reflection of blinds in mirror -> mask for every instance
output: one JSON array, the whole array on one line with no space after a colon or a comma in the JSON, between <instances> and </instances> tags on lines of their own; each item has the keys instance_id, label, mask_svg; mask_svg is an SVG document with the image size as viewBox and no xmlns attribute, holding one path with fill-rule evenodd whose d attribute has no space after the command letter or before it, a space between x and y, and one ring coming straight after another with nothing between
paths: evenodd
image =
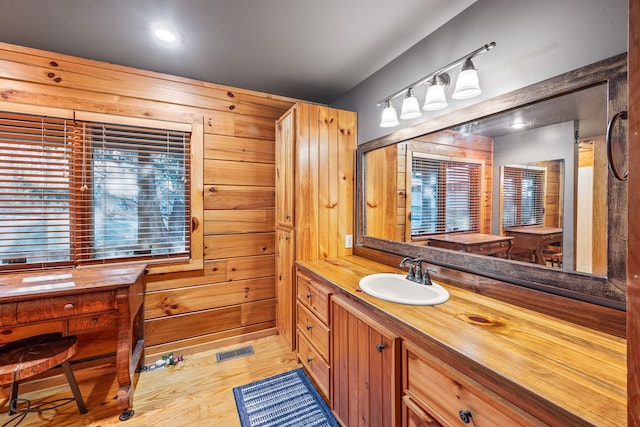
<instances>
[{"instance_id":1,"label":"reflection of blinds in mirror","mask_svg":"<svg viewBox=\"0 0 640 427\"><path fill-rule=\"evenodd\" d=\"M503 166L502 199L502 225L503 229L508 227L528 225L544 225L544 200L546 168L514 165L516 166Z\"/></svg>"},{"instance_id":2,"label":"reflection of blinds in mirror","mask_svg":"<svg viewBox=\"0 0 640 427\"><path fill-rule=\"evenodd\" d=\"M411 232L412 236L421 235L454 232L479 232L480 216L481 184L482 165L478 163L422 157L418 153L414 153L412 160L411 185Z\"/></svg>"}]
</instances>

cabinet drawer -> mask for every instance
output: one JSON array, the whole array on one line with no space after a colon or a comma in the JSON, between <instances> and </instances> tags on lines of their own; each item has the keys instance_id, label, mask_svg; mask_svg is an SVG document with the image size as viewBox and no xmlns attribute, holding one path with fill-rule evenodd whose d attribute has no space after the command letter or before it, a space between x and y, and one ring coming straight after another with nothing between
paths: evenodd
<instances>
[{"instance_id":1,"label":"cabinet drawer","mask_svg":"<svg viewBox=\"0 0 640 427\"><path fill-rule=\"evenodd\" d=\"M302 303L324 323L328 325L329 313L329 296L331 292L330 288L328 286L314 280L299 272L297 274L297 297Z\"/></svg>"},{"instance_id":2,"label":"cabinet drawer","mask_svg":"<svg viewBox=\"0 0 640 427\"><path fill-rule=\"evenodd\" d=\"M504 399L432 356L405 346L405 352L406 370L404 380L405 394L426 411L429 415L442 424L456 426L466 426L470 424L464 422L461 413L467 412L471 416L471 425L500 427L505 426L537 426L545 425L520 409L508 403Z\"/></svg>"},{"instance_id":3,"label":"cabinet drawer","mask_svg":"<svg viewBox=\"0 0 640 427\"><path fill-rule=\"evenodd\" d=\"M88 314L111 310L115 309L115 299L111 291L96 292L79 295L72 295L33 300L18 302L17 313L17 320L21 323L26 323L34 321L51 320Z\"/></svg>"},{"instance_id":4,"label":"cabinet drawer","mask_svg":"<svg viewBox=\"0 0 640 427\"><path fill-rule=\"evenodd\" d=\"M118 322L117 311L112 311L110 312L93 314L93 315L74 318L67 320L67 332L70 334L74 334L82 331L89 330L113 327L116 327Z\"/></svg>"},{"instance_id":5,"label":"cabinet drawer","mask_svg":"<svg viewBox=\"0 0 640 427\"><path fill-rule=\"evenodd\" d=\"M329 366L304 336L300 333L298 333L298 357L322 394L328 399L329 393L330 370Z\"/></svg>"},{"instance_id":6,"label":"cabinet drawer","mask_svg":"<svg viewBox=\"0 0 640 427\"><path fill-rule=\"evenodd\" d=\"M298 301L297 306L297 323L299 332L309 340L323 357L325 361L328 361L330 336L328 327L322 323L319 319L305 308L302 303Z\"/></svg>"},{"instance_id":7,"label":"cabinet drawer","mask_svg":"<svg viewBox=\"0 0 640 427\"><path fill-rule=\"evenodd\" d=\"M435 420L429 415L417 404L408 396L404 395L402 403L403 409L403 425L407 427L444 427L440 423Z\"/></svg>"}]
</instances>

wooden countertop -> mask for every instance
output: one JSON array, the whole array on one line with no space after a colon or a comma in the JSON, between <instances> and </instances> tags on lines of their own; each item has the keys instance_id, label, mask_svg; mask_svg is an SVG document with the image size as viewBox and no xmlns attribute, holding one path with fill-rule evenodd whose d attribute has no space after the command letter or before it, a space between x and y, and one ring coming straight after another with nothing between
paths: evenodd
<instances>
[{"instance_id":1,"label":"wooden countertop","mask_svg":"<svg viewBox=\"0 0 640 427\"><path fill-rule=\"evenodd\" d=\"M432 306L415 306L392 303L369 296L359 289L358 280L365 275L383 272L405 272L361 257L350 256L314 261L296 261L298 266L326 279L337 287L341 293L383 317L388 325L394 325L401 336L416 340L452 366L541 419L563 420L568 425L626 426L627 406L626 379L626 340L493 299L440 282L450 293L450 299L443 304Z\"/></svg>"}]
</instances>

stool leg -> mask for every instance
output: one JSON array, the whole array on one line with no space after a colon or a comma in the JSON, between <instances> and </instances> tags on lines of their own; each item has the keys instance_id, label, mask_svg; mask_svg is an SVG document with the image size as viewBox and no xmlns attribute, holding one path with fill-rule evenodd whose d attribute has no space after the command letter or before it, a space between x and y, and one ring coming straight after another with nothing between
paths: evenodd
<instances>
[{"instance_id":1,"label":"stool leg","mask_svg":"<svg viewBox=\"0 0 640 427\"><path fill-rule=\"evenodd\" d=\"M9 402L10 402L8 415L14 415L16 412L11 409L12 408L11 403L14 402L18 395L18 381L14 379L12 383L11 391L10 396Z\"/></svg>"},{"instance_id":2,"label":"stool leg","mask_svg":"<svg viewBox=\"0 0 640 427\"><path fill-rule=\"evenodd\" d=\"M88 412L74 375L71 369L70 365L68 361L61 362L61 364L68 381L70 387L77 404L80 413L84 414Z\"/></svg>"}]
</instances>

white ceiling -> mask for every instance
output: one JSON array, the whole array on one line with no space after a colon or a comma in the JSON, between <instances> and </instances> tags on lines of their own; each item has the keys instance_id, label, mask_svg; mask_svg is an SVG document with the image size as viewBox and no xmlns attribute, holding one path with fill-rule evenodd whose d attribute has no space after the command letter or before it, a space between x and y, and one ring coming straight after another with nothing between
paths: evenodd
<instances>
[{"instance_id":1,"label":"white ceiling","mask_svg":"<svg viewBox=\"0 0 640 427\"><path fill-rule=\"evenodd\" d=\"M348 91L476 1L471 0L121 0L0 0L0 41L226 85L328 104ZM164 46L152 40L150 26L158 21L172 25L179 33L182 41L176 46Z\"/></svg>"}]
</instances>

